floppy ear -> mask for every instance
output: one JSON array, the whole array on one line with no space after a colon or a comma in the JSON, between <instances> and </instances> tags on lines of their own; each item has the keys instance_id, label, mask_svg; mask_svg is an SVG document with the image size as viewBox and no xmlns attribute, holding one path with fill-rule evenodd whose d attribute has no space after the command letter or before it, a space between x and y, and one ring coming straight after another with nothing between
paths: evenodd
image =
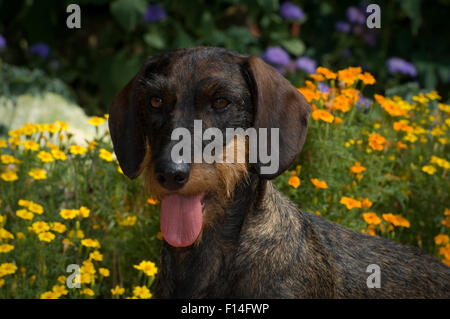
<instances>
[{"instance_id":1,"label":"floppy ear","mask_svg":"<svg viewBox=\"0 0 450 319\"><path fill-rule=\"evenodd\" d=\"M140 173L140 167L146 152L146 139L141 122L138 117L138 111L137 106L132 103L132 91L136 77L134 77L115 97L110 108L108 123L115 153L122 169L125 175L132 179L137 177Z\"/></svg>"},{"instance_id":2,"label":"floppy ear","mask_svg":"<svg viewBox=\"0 0 450 319\"><path fill-rule=\"evenodd\" d=\"M254 127L257 129L262 128L267 128L267 142L268 150L271 150L271 128L279 128L279 164L277 172L269 174L261 174L261 166L265 166L260 162L258 153L258 162L255 166L259 174L268 179L276 178L293 163L296 157L300 153L306 137L309 116L311 111L311 107L307 102L303 95L285 78L275 69L256 56L251 56L247 62L247 71L250 77L252 89L253 101L255 109Z\"/></svg>"}]
</instances>

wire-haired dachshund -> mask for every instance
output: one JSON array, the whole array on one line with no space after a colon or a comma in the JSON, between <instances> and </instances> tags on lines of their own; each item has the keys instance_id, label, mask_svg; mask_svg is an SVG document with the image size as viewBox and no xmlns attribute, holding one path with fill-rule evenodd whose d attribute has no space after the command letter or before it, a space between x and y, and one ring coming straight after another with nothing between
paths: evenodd
<instances>
[{"instance_id":1,"label":"wire-haired dachshund","mask_svg":"<svg viewBox=\"0 0 450 319\"><path fill-rule=\"evenodd\" d=\"M135 178L143 172L146 186L152 194L161 200L160 221L163 238L161 265L155 288L155 297L165 298L450 298L450 268L418 249L381 238L358 233L314 215L301 211L274 188L271 180L290 167L301 150L305 140L311 107L302 95L275 69L255 56L244 56L221 48L199 47L168 52L148 59L138 73L115 98L110 109L109 127L115 153L123 171L129 178ZM229 152L245 154L245 161L190 162L173 160L173 149L177 142L171 133L177 128L185 128L194 135L194 120L202 120L203 129L216 128L225 133L227 128L278 129L278 170L270 173L262 173L263 162L259 156L254 162L249 161L248 137L244 136L244 143L237 143L237 138L225 140L221 145L224 153Z\"/></svg>"}]
</instances>

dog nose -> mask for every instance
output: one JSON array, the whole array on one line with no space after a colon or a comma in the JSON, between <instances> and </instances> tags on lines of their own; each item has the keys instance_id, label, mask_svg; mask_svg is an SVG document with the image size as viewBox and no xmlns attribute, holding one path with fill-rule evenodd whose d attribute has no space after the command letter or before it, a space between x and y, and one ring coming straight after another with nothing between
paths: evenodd
<instances>
[{"instance_id":1,"label":"dog nose","mask_svg":"<svg viewBox=\"0 0 450 319\"><path fill-rule=\"evenodd\" d=\"M187 183L189 177L190 171L190 165L186 163L175 163L168 161L170 162L160 163L156 164L155 169L155 175L157 180L161 186L169 190L176 190L180 188Z\"/></svg>"}]
</instances>

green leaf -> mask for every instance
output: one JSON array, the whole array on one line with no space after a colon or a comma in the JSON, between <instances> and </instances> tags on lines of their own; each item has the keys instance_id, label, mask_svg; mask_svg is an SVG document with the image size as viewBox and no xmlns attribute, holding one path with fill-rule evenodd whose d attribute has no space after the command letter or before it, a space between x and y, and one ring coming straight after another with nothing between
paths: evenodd
<instances>
[{"instance_id":1,"label":"green leaf","mask_svg":"<svg viewBox=\"0 0 450 319\"><path fill-rule=\"evenodd\" d=\"M400 5L402 9L409 18L411 21L411 27L413 34L417 34L419 28L422 22L421 11L421 0L409 0L407 1L399 1Z\"/></svg>"},{"instance_id":2,"label":"green leaf","mask_svg":"<svg viewBox=\"0 0 450 319\"><path fill-rule=\"evenodd\" d=\"M296 56L300 56L305 50L305 46L303 42L299 39L286 39L288 40L283 40L281 41L281 45L290 53Z\"/></svg>"},{"instance_id":3,"label":"green leaf","mask_svg":"<svg viewBox=\"0 0 450 319\"><path fill-rule=\"evenodd\" d=\"M111 3L110 8L111 13L123 28L128 31L132 31L141 20L146 10L146 0L117 0Z\"/></svg>"},{"instance_id":4,"label":"green leaf","mask_svg":"<svg viewBox=\"0 0 450 319\"><path fill-rule=\"evenodd\" d=\"M162 49L165 47L165 43L164 39L160 34L156 33L148 33L144 35L144 39L145 43L149 45L150 47L158 49Z\"/></svg>"}]
</instances>

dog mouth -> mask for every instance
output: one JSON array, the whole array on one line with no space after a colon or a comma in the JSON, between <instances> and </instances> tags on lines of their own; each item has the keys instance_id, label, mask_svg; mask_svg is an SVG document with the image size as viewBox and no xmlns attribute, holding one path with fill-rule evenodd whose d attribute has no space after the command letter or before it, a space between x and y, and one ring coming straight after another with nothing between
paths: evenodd
<instances>
[{"instance_id":1,"label":"dog mouth","mask_svg":"<svg viewBox=\"0 0 450 319\"><path fill-rule=\"evenodd\" d=\"M203 216L205 209L205 192L194 195L185 195L177 193L168 194L163 197L161 202L160 221L161 231L166 242L172 246L177 247L186 247L192 245L196 240L201 232L203 220Z\"/></svg>"}]
</instances>

